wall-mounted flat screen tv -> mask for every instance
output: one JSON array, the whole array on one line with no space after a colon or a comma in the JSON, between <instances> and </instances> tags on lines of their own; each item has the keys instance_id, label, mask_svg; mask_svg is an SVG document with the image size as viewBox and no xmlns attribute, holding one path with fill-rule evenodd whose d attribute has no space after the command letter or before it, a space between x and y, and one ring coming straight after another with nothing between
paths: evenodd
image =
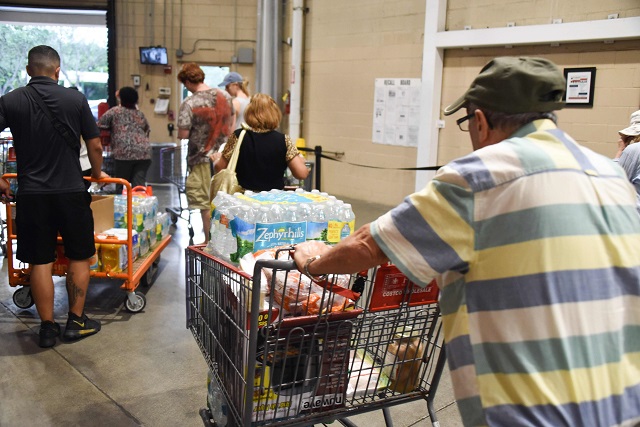
<instances>
[{"instance_id":1,"label":"wall-mounted flat screen tv","mask_svg":"<svg viewBox=\"0 0 640 427\"><path fill-rule=\"evenodd\" d=\"M158 65L168 65L168 60L167 51L166 47L161 47L140 47L140 60L141 64Z\"/></svg>"}]
</instances>

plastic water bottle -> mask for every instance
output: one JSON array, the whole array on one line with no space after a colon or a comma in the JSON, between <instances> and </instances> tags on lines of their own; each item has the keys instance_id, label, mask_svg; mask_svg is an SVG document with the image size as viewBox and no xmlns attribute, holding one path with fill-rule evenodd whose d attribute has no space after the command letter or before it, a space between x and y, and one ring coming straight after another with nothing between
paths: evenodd
<instances>
[{"instance_id":1,"label":"plastic water bottle","mask_svg":"<svg viewBox=\"0 0 640 427\"><path fill-rule=\"evenodd\" d=\"M126 196L120 195L115 195L114 198L114 228L127 228L126 220L127 222L127 200Z\"/></svg>"},{"instance_id":2,"label":"plastic water bottle","mask_svg":"<svg viewBox=\"0 0 640 427\"><path fill-rule=\"evenodd\" d=\"M336 203L330 200L325 203L325 214L326 214L328 223L327 240L329 244L335 244L339 243L342 229L342 219L340 213L337 208Z\"/></svg>"},{"instance_id":3,"label":"plastic water bottle","mask_svg":"<svg viewBox=\"0 0 640 427\"><path fill-rule=\"evenodd\" d=\"M143 199L144 211L144 229L152 232L153 234L155 231L156 221L155 221L158 210L158 200L156 196L149 196Z\"/></svg>"},{"instance_id":4,"label":"plastic water bottle","mask_svg":"<svg viewBox=\"0 0 640 427\"><path fill-rule=\"evenodd\" d=\"M300 220L303 221L309 221L312 216L312 208L310 203L301 203L298 205L298 209L300 216Z\"/></svg>"},{"instance_id":5,"label":"plastic water bottle","mask_svg":"<svg viewBox=\"0 0 640 427\"><path fill-rule=\"evenodd\" d=\"M133 218L132 223L133 230L141 233L144 229L144 210L143 201L138 196L133 196L132 204L133 202L132 212Z\"/></svg>"},{"instance_id":6,"label":"plastic water bottle","mask_svg":"<svg viewBox=\"0 0 640 427\"><path fill-rule=\"evenodd\" d=\"M260 206L257 214L255 218L255 223L267 224L271 222L271 217L269 209L269 208L270 207L262 205L264 206Z\"/></svg>"},{"instance_id":7,"label":"plastic water bottle","mask_svg":"<svg viewBox=\"0 0 640 427\"><path fill-rule=\"evenodd\" d=\"M355 215L352 209L351 204L345 203L341 209L343 225L341 232L340 239L342 240L349 236L352 233L355 226Z\"/></svg>"},{"instance_id":8,"label":"plastic water bottle","mask_svg":"<svg viewBox=\"0 0 640 427\"><path fill-rule=\"evenodd\" d=\"M237 254L238 249L237 240L233 235L230 229L227 229L224 239L224 248L222 254L222 258L226 261L231 262L237 262L237 259L234 261L233 256Z\"/></svg>"},{"instance_id":9,"label":"plastic water bottle","mask_svg":"<svg viewBox=\"0 0 640 427\"><path fill-rule=\"evenodd\" d=\"M224 210L221 214L221 220L220 224L225 227L221 230L221 238L219 238L220 250L220 256L226 261L231 262L231 254L237 253L237 241L232 230L233 225L232 224L241 208L237 199L231 199L231 205Z\"/></svg>"},{"instance_id":10,"label":"plastic water bottle","mask_svg":"<svg viewBox=\"0 0 640 427\"><path fill-rule=\"evenodd\" d=\"M279 204L275 203L271 205L270 210L271 218L271 222L275 223L284 221L283 220L284 214L284 210Z\"/></svg>"},{"instance_id":11,"label":"plastic water bottle","mask_svg":"<svg viewBox=\"0 0 640 427\"><path fill-rule=\"evenodd\" d=\"M212 214L209 236L210 238L206 251L218 256L222 256L224 233L228 223L227 216L231 197L223 191L219 191L212 202L212 206L215 205Z\"/></svg>"},{"instance_id":12,"label":"plastic water bottle","mask_svg":"<svg viewBox=\"0 0 640 427\"><path fill-rule=\"evenodd\" d=\"M155 220L156 225L155 230L155 238L158 242L162 240L168 233L170 225L169 224L170 219L169 218L169 214L166 212L162 213L157 213Z\"/></svg>"},{"instance_id":13,"label":"plastic water bottle","mask_svg":"<svg viewBox=\"0 0 640 427\"><path fill-rule=\"evenodd\" d=\"M150 249L150 244L149 231L145 230L144 230L138 234L140 255L143 255L147 253Z\"/></svg>"},{"instance_id":14,"label":"plastic water bottle","mask_svg":"<svg viewBox=\"0 0 640 427\"><path fill-rule=\"evenodd\" d=\"M230 257L233 262L239 262L239 259L248 253L252 253L255 236L255 215L252 207L247 204L243 204L239 209L234 224L237 246L236 251L230 254Z\"/></svg>"},{"instance_id":15,"label":"plastic water bottle","mask_svg":"<svg viewBox=\"0 0 640 427\"><path fill-rule=\"evenodd\" d=\"M209 372L207 380L208 384L207 407L208 405L211 415L211 417L217 426L221 427L225 427L227 423L228 405L225 396L213 375Z\"/></svg>"},{"instance_id":16,"label":"plastic water bottle","mask_svg":"<svg viewBox=\"0 0 640 427\"><path fill-rule=\"evenodd\" d=\"M320 203L316 203L311 206L311 212L307 220L307 225L306 240L312 240L327 241L327 232L328 224L324 205Z\"/></svg>"},{"instance_id":17,"label":"plastic water bottle","mask_svg":"<svg viewBox=\"0 0 640 427\"><path fill-rule=\"evenodd\" d=\"M298 207L295 205L291 205L290 207L289 205L284 215L284 220L290 222L300 222L300 217L298 211Z\"/></svg>"},{"instance_id":18,"label":"plastic water bottle","mask_svg":"<svg viewBox=\"0 0 640 427\"><path fill-rule=\"evenodd\" d=\"M211 214L212 221L216 215L216 213L219 209L220 206L226 198L227 194L224 190L219 190L216 195L213 199L211 203ZM218 217L219 220L219 211L217 215Z\"/></svg>"}]
</instances>

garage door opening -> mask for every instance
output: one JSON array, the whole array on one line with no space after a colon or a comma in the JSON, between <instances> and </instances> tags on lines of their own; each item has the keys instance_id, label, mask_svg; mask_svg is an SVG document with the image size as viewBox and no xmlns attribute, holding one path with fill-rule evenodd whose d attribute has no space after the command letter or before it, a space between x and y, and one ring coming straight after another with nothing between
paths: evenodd
<instances>
[{"instance_id":1,"label":"garage door opening","mask_svg":"<svg viewBox=\"0 0 640 427\"><path fill-rule=\"evenodd\" d=\"M108 100L109 69L107 51L107 32L105 11L89 11L79 10L0 7L0 43L3 47L3 57L0 63L0 96L28 83L29 79L25 69L28 51L33 47L39 45L48 45L57 50L61 58L61 70L59 80L59 85L76 88L85 95L97 120L97 105Z\"/></svg>"}]
</instances>

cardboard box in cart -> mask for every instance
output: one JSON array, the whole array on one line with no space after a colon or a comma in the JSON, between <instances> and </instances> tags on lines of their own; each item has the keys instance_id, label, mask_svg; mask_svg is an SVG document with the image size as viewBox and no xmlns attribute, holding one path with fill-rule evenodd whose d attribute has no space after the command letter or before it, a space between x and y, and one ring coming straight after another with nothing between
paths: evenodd
<instances>
[{"instance_id":1,"label":"cardboard box in cart","mask_svg":"<svg viewBox=\"0 0 640 427\"><path fill-rule=\"evenodd\" d=\"M94 226L94 231L96 234L109 229L113 227L114 223L114 200L113 196L92 195L92 201L90 206L93 212ZM68 267L69 261L64 254L64 245L59 243L57 246L57 258L53 266L53 271L57 274L65 274Z\"/></svg>"},{"instance_id":2,"label":"cardboard box in cart","mask_svg":"<svg viewBox=\"0 0 640 427\"><path fill-rule=\"evenodd\" d=\"M97 233L110 229L114 227L114 197L112 196L92 195L91 209L92 209L94 221L94 231Z\"/></svg>"}]
</instances>

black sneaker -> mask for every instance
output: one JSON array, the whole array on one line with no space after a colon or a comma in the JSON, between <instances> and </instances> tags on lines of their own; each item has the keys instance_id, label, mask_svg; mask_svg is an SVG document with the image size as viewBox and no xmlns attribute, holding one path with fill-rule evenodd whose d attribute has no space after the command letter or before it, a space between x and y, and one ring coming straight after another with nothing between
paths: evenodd
<instances>
[{"instance_id":1,"label":"black sneaker","mask_svg":"<svg viewBox=\"0 0 640 427\"><path fill-rule=\"evenodd\" d=\"M54 346L56 342L56 338L60 335L60 326L58 323L50 321L43 321L40 328L39 335L39 346L42 348L49 348Z\"/></svg>"},{"instance_id":2,"label":"black sneaker","mask_svg":"<svg viewBox=\"0 0 640 427\"><path fill-rule=\"evenodd\" d=\"M92 335L100 331L101 325L99 321L91 320L84 314L80 317L70 312L69 315L64 334L63 335L66 340L74 340Z\"/></svg>"}]
</instances>

